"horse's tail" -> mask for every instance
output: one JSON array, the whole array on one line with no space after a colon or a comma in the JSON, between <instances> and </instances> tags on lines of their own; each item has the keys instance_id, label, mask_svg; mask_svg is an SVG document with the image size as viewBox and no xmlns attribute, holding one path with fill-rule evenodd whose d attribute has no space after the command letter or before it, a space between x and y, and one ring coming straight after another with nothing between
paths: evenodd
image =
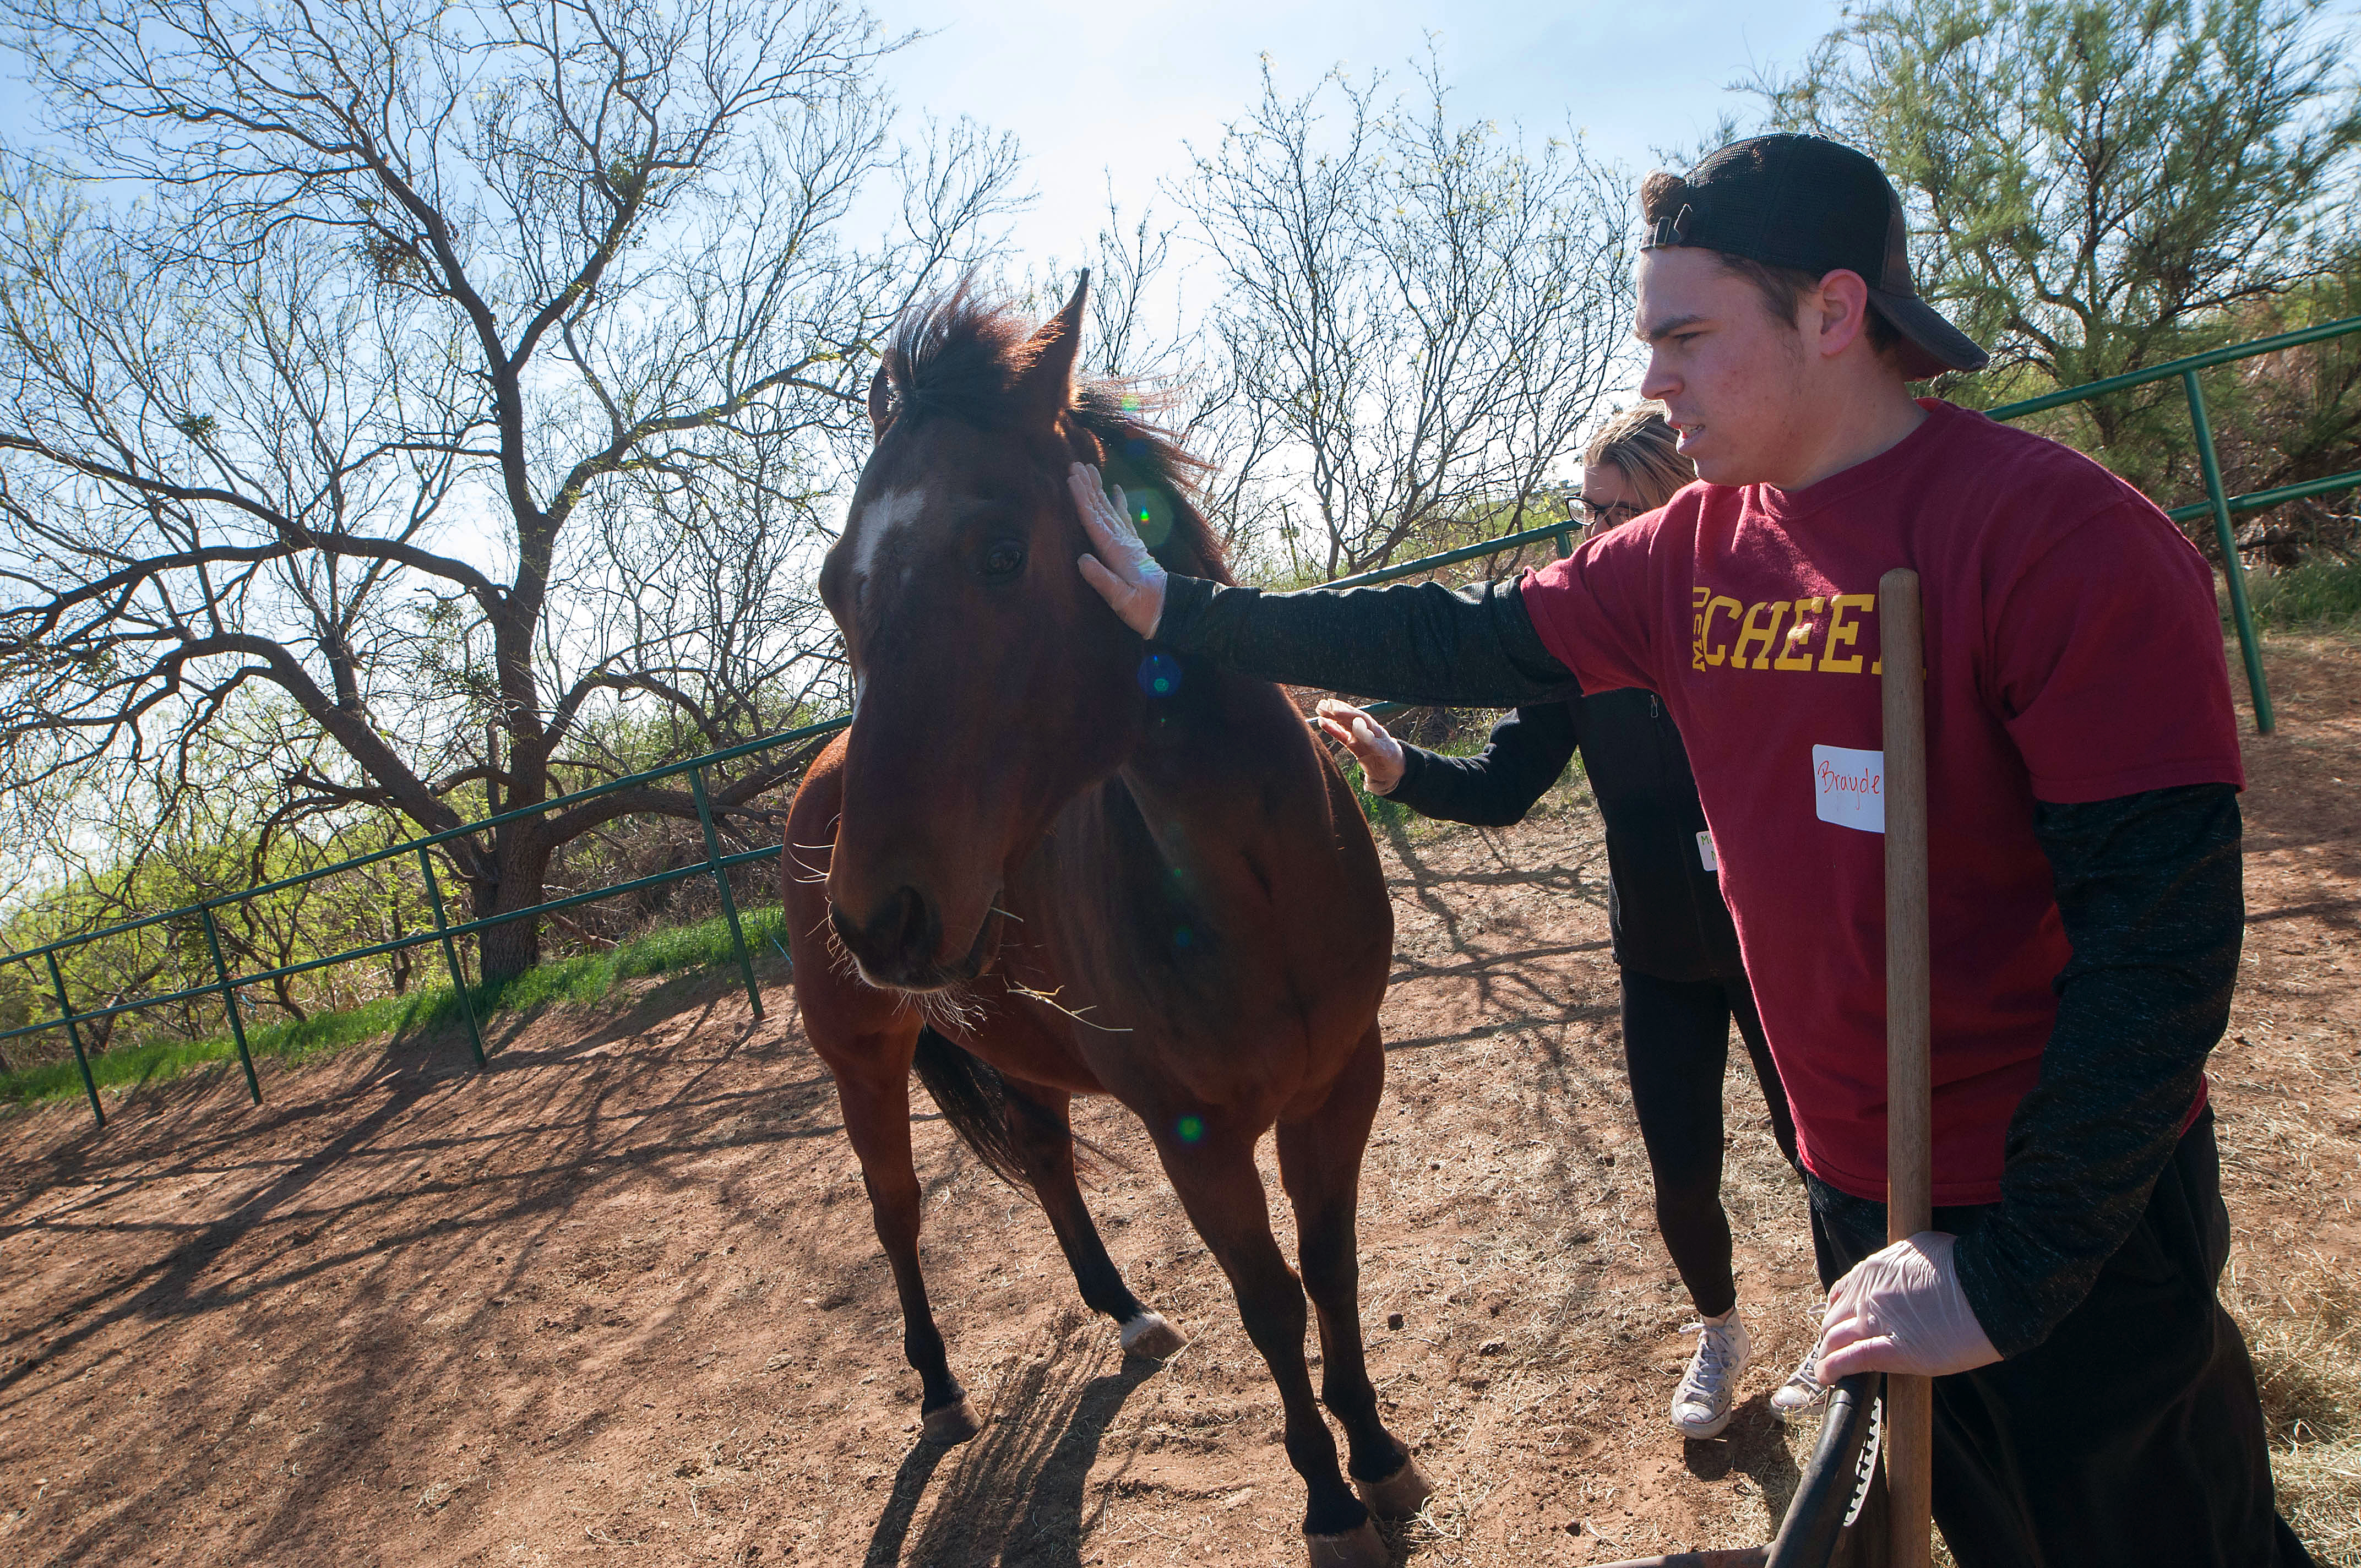
<instances>
[{"instance_id":1,"label":"horse's tail","mask_svg":"<svg viewBox=\"0 0 2361 1568\"><path fill-rule=\"evenodd\" d=\"M922 1026L916 1043L912 1067L950 1125L994 1174L1027 1197L1037 1196L1025 1169L1016 1130L1016 1119L1023 1118L1063 1133L1071 1141L1078 1171L1088 1172L1099 1163L1127 1170L1130 1164L1055 1120L1047 1109L1013 1089L1000 1071L928 1026Z\"/></svg>"},{"instance_id":2,"label":"horse's tail","mask_svg":"<svg viewBox=\"0 0 2361 1568\"><path fill-rule=\"evenodd\" d=\"M1040 1116L1039 1109L1012 1091L1005 1079L992 1066L926 1025L918 1033L913 1062L915 1071L950 1125L994 1174L1021 1192L1031 1192L1012 1121L1015 1116Z\"/></svg>"}]
</instances>

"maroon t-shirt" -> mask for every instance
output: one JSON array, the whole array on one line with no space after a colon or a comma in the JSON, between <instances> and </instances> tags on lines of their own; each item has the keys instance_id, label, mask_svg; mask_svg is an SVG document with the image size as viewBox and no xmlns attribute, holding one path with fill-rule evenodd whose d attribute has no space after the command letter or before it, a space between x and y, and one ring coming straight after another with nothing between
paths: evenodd
<instances>
[{"instance_id":1,"label":"maroon t-shirt","mask_svg":"<svg viewBox=\"0 0 2361 1568\"><path fill-rule=\"evenodd\" d=\"M1792 1101L1805 1164L1831 1186L1882 1201L1885 1194L1883 773L1877 586L1883 572L1905 565L1920 574L1926 630L1933 981L1934 1200L1939 1206L1997 1201L2008 1120L2034 1082L2059 1004L2051 985L2070 954L2033 824L2033 802L2084 803L2174 785L2244 781L2210 566L2170 521L2131 487L2070 448L1931 399L1922 425L1888 452L1799 491L1693 484L1662 509L1525 577L1521 597L1543 641L1588 691L1642 685L1664 697L1686 741L1760 1012Z\"/></svg>"}]
</instances>

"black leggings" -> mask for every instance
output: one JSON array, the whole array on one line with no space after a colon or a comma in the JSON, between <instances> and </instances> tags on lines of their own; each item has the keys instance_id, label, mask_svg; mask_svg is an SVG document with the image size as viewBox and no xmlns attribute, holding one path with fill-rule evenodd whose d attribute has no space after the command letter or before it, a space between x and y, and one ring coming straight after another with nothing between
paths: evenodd
<instances>
[{"instance_id":1,"label":"black leggings","mask_svg":"<svg viewBox=\"0 0 2361 1568\"><path fill-rule=\"evenodd\" d=\"M1735 1304L1731 1233L1719 1196L1724 1148L1723 1083L1730 1024L1735 1022L1754 1066L1780 1150L1792 1166L1797 1163L1795 1132L1785 1091L1771 1057L1749 985L1744 979L1672 982L1627 967L1621 970L1622 1016L1628 1076L1653 1180L1655 1214L1665 1246L1700 1313L1718 1316Z\"/></svg>"}]
</instances>

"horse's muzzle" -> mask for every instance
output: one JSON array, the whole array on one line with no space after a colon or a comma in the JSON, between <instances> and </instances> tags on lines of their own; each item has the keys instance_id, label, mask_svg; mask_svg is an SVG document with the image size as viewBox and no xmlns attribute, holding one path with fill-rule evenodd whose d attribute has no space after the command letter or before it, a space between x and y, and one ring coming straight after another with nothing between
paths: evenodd
<instances>
[{"instance_id":1,"label":"horse's muzzle","mask_svg":"<svg viewBox=\"0 0 2361 1568\"><path fill-rule=\"evenodd\" d=\"M938 956L944 937L939 912L918 890L906 885L894 891L865 923L850 919L842 907L831 903L829 919L838 939L855 960L865 981L883 989L921 992L939 990L975 979L996 953L1000 919L996 909L987 913L968 952L948 963Z\"/></svg>"}]
</instances>

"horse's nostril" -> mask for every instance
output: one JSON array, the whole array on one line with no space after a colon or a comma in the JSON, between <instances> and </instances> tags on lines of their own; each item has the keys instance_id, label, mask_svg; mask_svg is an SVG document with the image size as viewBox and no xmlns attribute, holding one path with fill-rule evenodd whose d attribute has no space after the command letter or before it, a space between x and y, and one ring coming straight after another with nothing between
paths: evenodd
<instances>
[{"instance_id":1,"label":"horse's nostril","mask_svg":"<svg viewBox=\"0 0 2361 1568\"><path fill-rule=\"evenodd\" d=\"M830 921L840 940L870 970L885 973L914 972L931 964L940 939L939 920L928 900L917 889L905 885L889 895L866 922L855 923L841 907L831 906Z\"/></svg>"},{"instance_id":2,"label":"horse's nostril","mask_svg":"<svg viewBox=\"0 0 2361 1568\"><path fill-rule=\"evenodd\" d=\"M932 916L926 900L916 889L906 886L897 889L875 923L897 953L915 959L931 957L934 943L928 939Z\"/></svg>"}]
</instances>

